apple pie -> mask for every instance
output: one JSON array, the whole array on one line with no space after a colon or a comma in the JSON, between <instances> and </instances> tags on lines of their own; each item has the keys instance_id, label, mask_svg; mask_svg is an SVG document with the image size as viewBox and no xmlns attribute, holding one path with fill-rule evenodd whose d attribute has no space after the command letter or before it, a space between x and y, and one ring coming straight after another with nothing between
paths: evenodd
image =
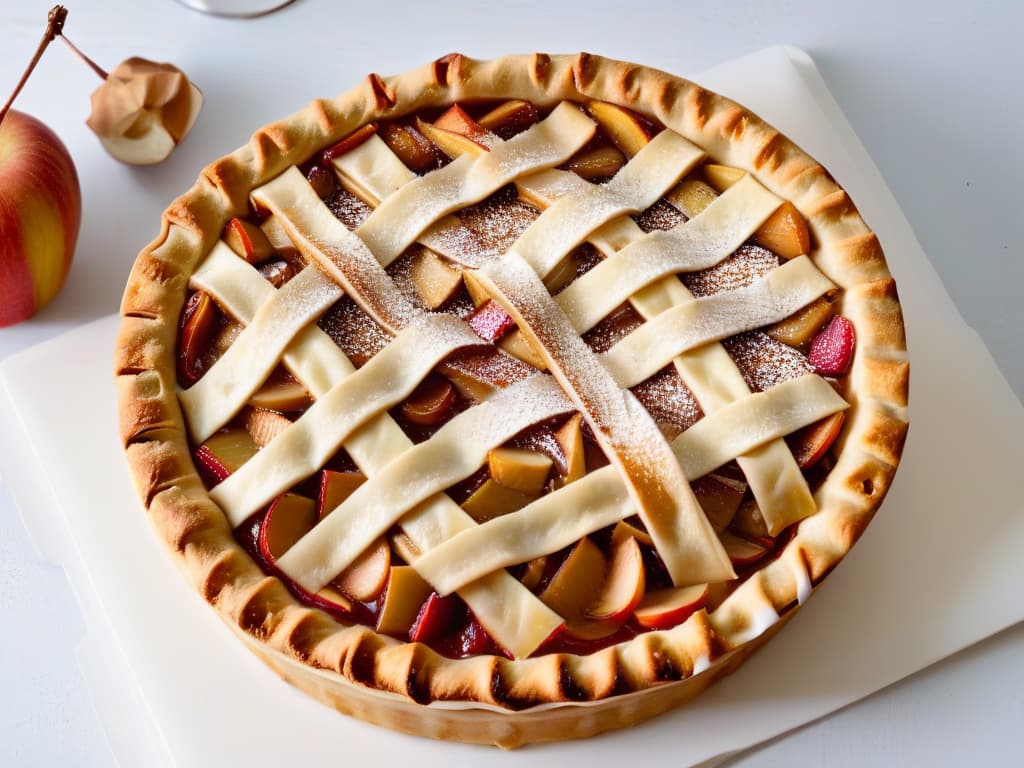
<instances>
[{"instance_id":1,"label":"apple pie","mask_svg":"<svg viewBox=\"0 0 1024 768\"><path fill-rule=\"evenodd\" d=\"M126 288L116 359L121 437L142 500L157 531L200 594L243 641L285 679L347 714L420 735L506 746L589 735L634 723L683 702L735 668L790 618L861 535L891 484L907 430L908 366L900 304L878 240L827 171L750 111L693 83L655 70L587 54L513 56L484 62L453 53L398 77L370 76L356 89L259 130L245 147L213 163L164 213L161 234L138 257Z\"/></svg>"}]
</instances>

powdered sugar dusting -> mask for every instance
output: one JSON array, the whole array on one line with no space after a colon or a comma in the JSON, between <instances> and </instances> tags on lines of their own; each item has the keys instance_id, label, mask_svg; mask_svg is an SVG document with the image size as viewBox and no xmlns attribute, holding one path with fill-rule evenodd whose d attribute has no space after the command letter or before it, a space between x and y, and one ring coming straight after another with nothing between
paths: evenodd
<instances>
[{"instance_id":1,"label":"powdered sugar dusting","mask_svg":"<svg viewBox=\"0 0 1024 768\"><path fill-rule=\"evenodd\" d=\"M594 352L599 353L605 352L643 323L643 318L629 305L624 303L582 336L584 340Z\"/></svg>"},{"instance_id":2,"label":"powdered sugar dusting","mask_svg":"<svg viewBox=\"0 0 1024 768\"><path fill-rule=\"evenodd\" d=\"M666 201L660 200L644 211L632 217L645 233L657 230L669 230L687 221L686 216L675 207Z\"/></svg>"},{"instance_id":3,"label":"powdered sugar dusting","mask_svg":"<svg viewBox=\"0 0 1024 768\"><path fill-rule=\"evenodd\" d=\"M349 229L354 229L361 225L369 216L372 212L372 208L353 194L342 187L338 187L335 192L326 202L333 215L337 218Z\"/></svg>"},{"instance_id":4,"label":"powdered sugar dusting","mask_svg":"<svg viewBox=\"0 0 1024 768\"><path fill-rule=\"evenodd\" d=\"M321 318L318 324L353 362L356 366L360 366L390 343L392 337L368 316L351 298L345 296Z\"/></svg>"},{"instance_id":5,"label":"powdered sugar dusting","mask_svg":"<svg viewBox=\"0 0 1024 768\"><path fill-rule=\"evenodd\" d=\"M682 275L682 280L694 295L700 297L747 286L756 279L765 275L779 265L778 257L768 250L756 245L744 244L734 254L711 268L701 271Z\"/></svg>"},{"instance_id":6,"label":"powdered sugar dusting","mask_svg":"<svg viewBox=\"0 0 1024 768\"><path fill-rule=\"evenodd\" d=\"M442 365L442 369L464 397L473 400L481 399L486 394L481 390L501 389L524 379L536 371L533 367L497 349L489 348L478 352L468 350L448 360Z\"/></svg>"},{"instance_id":7,"label":"powdered sugar dusting","mask_svg":"<svg viewBox=\"0 0 1024 768\"><path fill-rule=\"evenodd\" d=\"M518 199L513 186L507 186L484 201L458 212L462 223L477 235L484 250L478 263L482 264L486 260L505 253L536 219L540 215L536 208Z\"/></svg>"},{"instance_id":8,"label":"powdered sugar dusting","mask_svg":"<svg viewBox=\"0 0 1024 768\"><path fill-rule=\"evenodd\" d=\"M635 386L631 390L638 400L650 413L667 439L672 440L703 417L703 413L693 394L683 381L673 366L667 366L652 377Z\"/></svg>"},{"instance_id":9,"label":"powdered sugar dusting","mask_svg":"<svg viewBox=\"0 0 1024 768\"><path fill-rule=\"evenodd\" d=\"M479 234L464 226L457 216L447 216L421 236L420 241L437 253L456 263L470 267L477 267L497 255Z\"/></svg>"},{"instance_id":10,"label":"powdered sugar dusting","mask_svg":"<svg viewBox=\"0 0 1024 768\"><path fill-rule=\"evenodd\" d=\"M798 378L812 372L812 368L803 354L797 350L772 338L760 331L754 331L733 337L722 342L726 349L732 357L748 385L753 391L765 391L783 382Z\"/></svg>"}]
</instances>

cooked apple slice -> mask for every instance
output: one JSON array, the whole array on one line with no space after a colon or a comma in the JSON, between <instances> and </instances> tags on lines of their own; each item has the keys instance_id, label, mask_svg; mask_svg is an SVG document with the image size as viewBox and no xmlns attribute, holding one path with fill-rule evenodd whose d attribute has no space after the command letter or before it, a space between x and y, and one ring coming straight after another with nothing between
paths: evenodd
<instances>
[{"instance_id":1,"label":"cooked apple slice","mask_svg":"<svg viewBox=\"0 0 1024 768\"><path fill-rule=\"evenodd\" d=\"M587 110L592 118L596 121L605 135L628 157L632 157L650 141L651 135L648 129L637 115L622 107L608 102L594 101L587 104Z\"/></svg>"},{"instance_id":2,"label":"cooked apple slice","mask_svg":"<svg viewBox=\"0 0 1024 768\"><path fill-rule=\"evenodd\" d=\"M813 339L807 358L810 364L819 375L836 377L845 375L852 361L855 344L855 333L853 323L842 315L836 315L822 331Z\"/></svg>"},{"instance_id":3,"label":"cooked apple slice","mask_svg":"<svg viewBox=\"0 0 1024 768\"><path fill-rule=\"evenodd\" d=\"M746 483L715 475L708 475L694 481L691 486L704 512L715 531L720 533L727 527L733 518L744 496L746 489Z\"/></svg>"},{"instance_id":4,"label":"cooked apple slice","mask_svg":"<svg viewBox=\"0 0 1024 768\"><path fill-rule=\"evenodd\" d=\"M817 463L826 453L840 433L845 419L845 412L839 412L803 428L787 439L800 469L806 469Z\"/></svg>"},{"instance_id":5,"label":"cooked apple slice","mask_svg":"<svg viewBox=\"0 0 1024 768\"><path fill-rule=\"evenodd\" d=\"M522 491L507 487L498 483L492 478L488 478L462 505L463 509L478 522L482 523L486 521L521 509L535 499L537 495L527 494Z\"/></svg>"},{"instance_id":6,"label":"cooked apple slice","mask_svg":"<svg viewBox=\"0 0 1024 768\"><path fill-rule=\"evenodd\" d=\"M548 560L548 556L540 556L527 562L519 581L528 589L533 590L540 582L546 569Z\"/></svg>"},{"instance_id":7,"label":"cooked apple slice","mask_svg":"<svg viewBox=\"0 0 1024 768\"><path fill-rule=\"evenodd\" d=\"M723 192L734 184L741 180L745 174L743 170L733 167L709 163L702 167L703 173L708 182L719 192Z\"/></svg>"},{"instance_id":8,"label":"cooked apple slice","mask_svg":"<svg viewBox=\"0 0 1024 768\"><path fill-rule=\"evenodd\" d=\"M229 220L223 231L222 238L229 247L239 256L252 264L259 264L268 259L273 253L273 247L263 230L255 224L245 219L236 217Z\"/></svg>"},{"instance_id":9,"label":"cooked apple slice","mask_svg":"<svg viewBox=\"0 0 1024 768\"><path fill-rule=\"evenodd\" d=\"M458 292L462 285L462 271L452 265L429 249L422 248L412 257L410 277L418 294L429 309L436 309L449 300Z\"/></svg>"},{"instance_id":10,"label":"cooked apple slice","mask_svg":"<svg viewBox=\"0 0 1024 768\"><path fill-rule=\"evenodd\" d=\"M386 538L380 537L347 568L332 580L332 584L348 596L361 601L375 600L383 588L391 567L390 557L391 548ZM360 472L341 472L330 470L322 470L321 475L320 490L317 503L317 515L320 520L335 510L357 488L367 479Z\"/></svg>"},{"instance_id":11,"label":"cooked apple slice","mask_svg":"<svg viewBox=\"0 0 1024 768\"><path fill-rule=\"evenodd\" d=\"M596 601L585 609L586 617L599 620L623 621L631 615L643 597L645 588L645 570L641 552L636 538L628 537L618 542L613 548L607 571Z\"/></svg>"},{"instance_id":12,"label":"cooked apple slice","mask_svg":"<svg viewBox=\"0 0 1024 768\"><path fill-rule=\"evenodd\" d=\"M539 120L539 111L531 102L517 99L504 102L481 117L478 122L479 126L485 130L495 133L503 139L507 139L531 126Z\"/></svg>"},{"instance_id":13,"label":"cooked apple slice","mask_svg":"<svg viewBox=\"0 0 1024 768\"><path fill-rule=\"evenodd\" d=\"M314 500L297 494L287 493L278 497L270 506L261 525L257 543L261 555L271 566L316 524L317 519ZM310 593L283 573L278 573L279 577L286 582L291 590L315 606L331 612L350 613L354 606L349 598L330 585L314 593Z\"/></svg>"},{"instance_id":14,"label":"cooked apple slice","mask_svg":"<svg viewBox=\"0 0 1024 768\"><path fill-rule=\"evenodd\" d=\"M765 329L766 334L779 341L796 348L802 348L811 341L821 329L835 314L835 304L823 296L816 300L787 318Z\"/></svg>"},{"instance_id":15,"label":"cooked apple slice","mask_svg":"<svg viewBox=\"0 0 1024 768\"><path fill-rule=\"evenodd\" d=\"M488 464L491 475L494 481L507 488L516 490L529 495L539 495L544 487L553 464L549 457L539 452L521 448L508 448L502 447L491 450L488 455Z\"/></svg>"},{"instance_id":16,"label":"cooked apple slice","mask_svg":"<svg viewBox=\"0 0 1024 768\"><path fill-rule=\"evenodd\" d=\"M405 532L400 530L397 530L389 535L389 539L393 553L397 555L408 564L413 563L420 555L420 551Z\"/></svg>"},{"instance_id":17,"label":"cooked apple slice","mask_svg":"<svg viewBox=\"0 0 1024 768\"><path fill-rule=\"evenodd\" d=\"M653 541L649 533L628 520L620 520L615 526L612 532L611 541L611 545L614 547L629 538L634 538L638 543L653 547Z\"/></svg>"},{"instance_id":18,"label":"cooked apple slice","mask_svg":"<svg viewBox=\"0 0 1024 768\"><path fill-rule=\"evenodd\" d=\"M200 379L205 370L205 356L210 348L210 344L218 325L219 312L212 298L203 291L196 291L189 299L183 312L179 335L177 366L178 379L185 386L190 386Z\"/></svg>"},{"instance_id":19,"label":"cooked apple slice","mask_svg":"<svg viewBox=\"0 0 1024 768\"><path fill-rule=\"evenodd\" d=\"M734 566L741 567L755 563L767 554L769 549L762 545L734 535L724 531L719 537L724 548Z\"/></svg>"},{"instance_id":20,"label":"cooked apple slice","mask_svg":"<svg viewBox=\"0 0 1024 768\"><path fill-rule=\"evenodd\" d=\"M508 354L537 369L543 371L547 371L547 365L544 359L529 340L517 328L510 333L503 337L498 343L498 347Z\"/></svg>"},{"instance_id":21,"label":"cooked apple slice","mask_svg":"<svg viewBox=\"0 0 1024 768\"><path fill-rule=\"evenodd\" d=\"M475 333L489 343L495 343L516 327L515 322L499 303L489 300L482 304L466 317L467 322Z\"/></svg>"},{"instance_id":22,"label":"cooked apple slice","mask_svg":"<svg viewBox=\"0 0 1024 768\"><path fill-rule=\"evenodd\" d=\"M391 566L385 594L378 616L376 631L399 636L407 634L415 621L424 603L432 593L432 588L416 571L412 566L396 566Z\"/></svg>"},{"instance_id":23,"label":"cooked apple slice","mask_svg":"<svg viewBox=\"0 0 1024 768\"><path fill-rule=\"evenodd\" d=\"M810 252L810 234L804 218L790 201L785 201L757 230L755 238L759 244L785 259L791 259Z\"/></svg>"},{"instance_id":24,"label":"cooked apple slice","mask_svg":"<svg viewBox=\"0 0 1024 768\"><path fill-rule=\"evenodd\" d=\"M473 269L467 269L462 274L463 280L469 295L475 307L479 307L491 299L489 294L474 273Z\"/></svg>"},{"instance_id":25,"label":"cooked apple slice","mask_svg":"<svg viewBox=\"0 0 1024 768\"><path fill-rule=\"evenodd\" d=\"M576 262L572 254L565 258L545 277L544 282L545 286L551 294L556 294L568 285L577 275Z\"/></svg>"},{"instance_id":26,"label":"cooked apple slice","mask_svg":"<svg viewBox=\"0 0 1024 768\"><path fill-rule=\"evenodd\" d=\"M289 262L283 259L272 259L260 265L258 268L259 274L276 288L280 288L286 282L294 276L295 270Z\"/></svg>"},{"instance_id":27,"label":"cooked apple slice","mask_svg":"<svg viewBox=\"0 0 1024 768\"><path fill-rule=\"evenodd\" d=\"M561 480L562 485L578 480L586 474L585 449L581 430L582 420L582 414L576 413L565 422L554 434L565 459L566 471Z\"/></svg>"},{"instance_id":28,"label":"cooked apple slice","mask_svg":"<svg viewBox=\"0 0 1024 768\"><path fill-rule=\"evenodd\" d=\"M637 623L648 629L657 630L666 629L679 625L705 604L708 594L708 586L704 584L672 588L648 592L639 603L634 612Z\"/></svg>"},{"instance_id":29,"label":"cooked apple slice","mask_svg":"<svg viewBox=\"0 0 1024 768\"><path fill-rule=\"evenodd\" d=\"M429 170L439 167L441 159L434 145L418 130L409 122L403 121L384 121L379 124L378 133L391 150L408 168L416 173L421 174Z\"/></svg>"},{"instance_id":30,"label":"cooked apple slice","mask_svg":"<svg viewBox=\"0 0 1024 768\"><path fill-rule=\"evenodd\" d=\"M245 414L245 426L257 446L261 448L266 446L275 438L291 426L293 422L282 414L275 411L258 408L249 408Z\"/></svg>"},{"instance_id":31,"label":"cooked apple slice","mask_svg":"<svg viewBox=\"0 0 1024 768\"><path fill-rule=\"evenodd\" d=\"M453 594L442 597L433 591L423 604L409 632L409 638L411 642L430 642L442 636L450 630L457 616L459 604L459 598Z\"/></svg>"},{"instance_id":32,"label":"cooked apple slice","mask_svg":"<svg viewBox=\"0 0 1024 768\"><path fill-rule=\"evenodd\" d=\"M391 568L390 556L391 550L387 540L381 537L330 583L346 595L356 600L364 602L374 600L379 596L384 587Z\"/></svg>"},{"instance_id":33,"label":"cooked apple slice","mask_svg":"<svg viewBox=\"0 0 1024 768\"><path fill-rule=\"evenodd\" d=\"M260 530L258 544L260 552L269 563L273 564L291 548L294 544L314 527L317 521L316 506L314 501L307 497L292 493L284 493L275 500L268 510Z\"/></svg>"},{"instance_id":34,"label":"cooked apple slice","mask_svg":"<svg viewBox=\"0 0 1024 768\"><path fill-rule=\"evenodd\" d=\"M597 602L605 577L607 565L603 553L589 538L585 537L578 542L563 562L539 597L547 605L564 618L569 625L583 623L586 618L584 610Z\"/></svg>"},{"instance_id":35,"label":"cooked apple slice","mask_svg":"<svg viewBox=\"0 0 1024 768\"><path fill-rule=\"evenodd\" d=\"M223 355L232 344L234 344L244 327L241 323L222 317L218 325L219 326L210 344L211 349L217 357Z\"/></svg>"},{"instance_id":36,"label":"cooked apple slice","mask_svg":"<svg viewBox=\"0 0 1024 768\"><path fill-rule=\"evenodd\" d=\"M753 540L765 539L770 537L767 525L755 500L747 499L740 506L735 515L731 524L731 529L746 539Z\"/></svg>"},{"instance_id":37,"label":"cooked apple slice","mask_svg":"<svg viewBox=\"0 0 1024 768\"><path fill-rule=\"evenodd\" d=\"M317 510L318 518L323 518L346 500L367 478L361 473L354 471L338 471L325 469L321 471Z\"/></svg>"},{"instance_id":38,"label":"cooked apple slice","mask_svg":"<svg viewBox=\"0 0 1024 768\"><path fill-rule=\"evenodd\" d=\"M258 408L273 410L284 413L298 411L308 407L313 403L313 398L306 388L298 381L276 381L264 384L248 401L248 405Z\"/></svg>"},{"instance_id":39,"label":"cooked apple slice","mask_svg":"<svg viewBox=\"0 0 1024 768\"><path fill-rule=\"evenodd\" d=\"M194 451L194 456L199 469L212 484L221 482L255 455L259 449L247 430L241 427L231 427L218 431Z\"/></svg>"},{"instance_id":40,"label":"cooked apple slice","mask_svg":"<svg viewBox=\"0 0 1024 768\"><path fill-rule=\"evenodd\" d=\"M700 213L718 197L718 193L708 184L698 179L686 178L665 196L667 200L685 214L689 219Z\"/></svg>"},{"instance_id":41,"label":"cooked apple slice","mask_svg":"<svg viewBox=\"0 0 1024 768\"><path fill-rule=\"evenodd\" d=\"M347 136L322 152L322 161L324 165L330 165L332 160L345 154L356 148L366 141L376 133L378 128L377 123L368 123Z\"/></svg>"},{"instance_id":42,"label":"cooked apple slice","mask_svg":"<svg viewBox=\"0 0 1024 768\"><path fill-rule=\"evenodd\" d=\"M464 154L470 154L476 156L489 150L486 145L469 137L464 134L438 127L417 118L417 129L447 156L454 159Z\"/></svg>"},{"instance_id":43,"label":"cooked apple slice","mask_svg":"<svg viewBox=\"0 0 1024 768\"><path fill-rule=\"evenodd\" d=\"M810 249L810 234L805 220L790 201L785 201L755 232L754 239L761 245L785 259L789 259L807 253ZM738 168L715 164L707 164L702 167L705 178L719 192L723 192L744 177L746 172Z\"/></svg>"},{"instance_id":44,"label":"cooked apple slice","mask_svg":"<svg viewBox=\"0 0 1024 768\"><path fill-rule=\"evenodd\" d=\"M478 143L486 149L487 143L490 137L489 132L469 115L460 105L454 104L438 117L432 125L436 128L458 134Z\"/></svg>"},{"instance_id":45,"label":"cooked apple slice","mask_svg":"<svg viewBox=\"0 0 1024 768\"><path fill-rule=\"evenodd\" d=\"M602 146L579 153L568 162L565 168L588 180L604 179L614 176L625 163L625 157L620 150L613 146Z\"/></svg>"},{"instance_id":46,"label":"cooked apple slice","mask_svg":"<svg viewBox=\"0 0 1024 768\"><path fill-rule=\"evenodd\" d=\"M431 426L439 424L446 420L451 414L456 402L456 394L452 383L439 374L429 374L420 384L408 398L402 402L400 409L404 417L413 423L425 426Z\"/></svg>"}]
</instances>

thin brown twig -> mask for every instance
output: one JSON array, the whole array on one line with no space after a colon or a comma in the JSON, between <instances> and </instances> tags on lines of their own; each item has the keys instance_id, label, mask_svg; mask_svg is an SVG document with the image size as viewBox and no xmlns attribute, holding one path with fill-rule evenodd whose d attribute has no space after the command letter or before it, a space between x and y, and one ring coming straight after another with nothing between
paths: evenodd
<instances>
[{"instance_id":1,"label":"thin brown twig","mask_svg":"<svg viewBox=\"0 0 1024 768\"><path fill-rule=\"evenodd\" d=\"M46 49L54 38L61 35L68 12L64 6L58 5L50 10L46 30L35 54L20 79L13 92L0 111L0 122L1 124L14 101L17 97Z\"/></svg>"},{"instance_id":2,"label":"thin brown twig","mask_svg":"<svg viewBox=\"0 0 1024 768\"><path fill-rule=\"evenodd\" d=\"M105 80L108 78L108 73L97 64L69 40L65 35L61 34L61 38L66 45L102 79Z\"/></svg>"}]
</instances>

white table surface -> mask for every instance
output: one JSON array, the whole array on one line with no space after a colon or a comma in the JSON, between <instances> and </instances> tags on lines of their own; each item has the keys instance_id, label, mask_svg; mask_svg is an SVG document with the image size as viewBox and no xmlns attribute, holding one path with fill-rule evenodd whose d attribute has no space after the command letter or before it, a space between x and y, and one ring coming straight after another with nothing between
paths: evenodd
<instances>
[{"instance_id":1,"label":"white table surface","mask_svg":"<svg viewBox=\"0 0 1024 768\"><path fill-rule=\"evenodd\" d=\"M108 68L131 54L176 62L202 87L209 101L196 129L168 165L142 170L122 167L108 158L83 123L95 77L56 42L17 104L54 127L68 145L77 163L84 192L83 228L74 266L63 294L34 321L0 332L0 358L114 310L135 252L156 234L157 216L172 196L189 186L202 163L234 148L252 130L313 98L346 89L372 68L386 73L402 71L453 49L484 58L511 51L589 51L644 62L683 75L777 42L798 45L812 54L831 91L884 175L967 322L977 329L1018 395L1024 395L1024 312L1019 296L1024 280L1024 252L1011 233L1020 217L1024 107L1019 99L1024 5L1015 2L958 4L912 3L740 2L694 4L598 2L414 3L372 3L353 9L329 0L303 0L266 20L235 22L202 17L168 0L71 0L68 36ZM735 766L803 765L807 766L1014 764L1024 744L1024 626L1019 625L866 700L734 760ZM0 483L0 629L0 659L0 764L109 766L112 761L73 656L84 626L62 571L39 561ZM50 0L21 0L0 6L0 92L12 86L40 36ZM268 47L273 35L289 40L292 57ZM951 418L966 418L970 405L950 403Z\"/></svg>"}]
</instances>

